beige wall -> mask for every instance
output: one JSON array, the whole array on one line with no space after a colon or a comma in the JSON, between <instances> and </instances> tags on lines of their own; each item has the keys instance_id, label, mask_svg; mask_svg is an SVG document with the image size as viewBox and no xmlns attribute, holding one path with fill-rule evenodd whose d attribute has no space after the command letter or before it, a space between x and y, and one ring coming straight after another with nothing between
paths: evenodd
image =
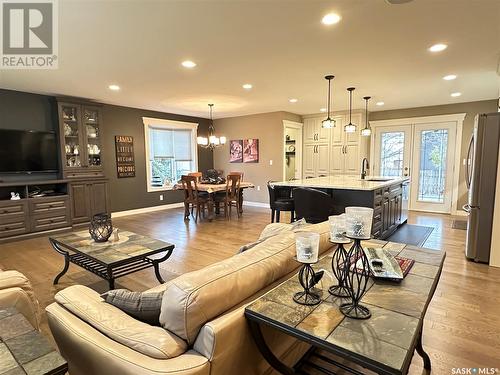
<instances>
[{"instance_id":1,"label":"beige wall","mask_svg":"<svg viewBox=\"0 0 500 375\"><path fill-rule=\"evenodd\" d=\"M225 146L215 149L213 155L215 169L221 169L226 173L230 171L239 171L244 172L244 180L254 183L256 188L246 190L243 198L247 201L268 203L267 180L283 180L283 165L284 161L283 148L284 131L283 120L302 122L300 116L286 112L273 112L260 114L220 119L214 121L216 133L227 136L228 142ZM229 163L229 140L236 139L247 139L254 138L259 139L259 163ZM256 187L260 185L260 192ZM270 166L270 160L274 162Z\"/></svg>"},{"instance_id":2,"label":"beige wall","mask_svg":"<svg viewBox=\"0 0 500 375\"><path fill-rule=\"evenodd\" d=\"M473 127L474 118L477 113L489 113L497 111L497 100L488 100L483 101L434 106L394 110L371 112L368 117L371 121L403 118L462 113L467 113L463 125L462 142L461 147L460 164L463 165L462 161L466 157L467 147ZM459 178L459 191L458 208L467 202L467 190L465 184L465 179L463 167L461 166Z\"/></svg>"}]
</instances>

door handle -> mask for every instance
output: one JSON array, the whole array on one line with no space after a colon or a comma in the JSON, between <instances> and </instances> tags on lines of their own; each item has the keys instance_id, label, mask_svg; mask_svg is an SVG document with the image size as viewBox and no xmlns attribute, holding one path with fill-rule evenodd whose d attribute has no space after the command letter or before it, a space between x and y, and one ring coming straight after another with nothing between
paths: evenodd
<instances>
[{"instance_id":1,"label":"door handle","mask_svg":"<svg viewBox=\"0 0 500 375\"><path fill-rule=\"evenodd\" d=\"M472 147L474 140L474 135L473 133L469 142L467 153L465 169L465 180L467 188L470 189L471 182L470 169L469 163L470 159L470 155L472 148Z\"/></svg>"},{"instance_id":2,"label":"door handle","mask_svg":"<svg viewBox=\"0 0 500 375\"><path fill-rule=\"evenodd\" d=\"M463 204L462 210L468 213L470 213L470 206L469 204L465 204L464 206Z\"/></svg>"}]
</instances>

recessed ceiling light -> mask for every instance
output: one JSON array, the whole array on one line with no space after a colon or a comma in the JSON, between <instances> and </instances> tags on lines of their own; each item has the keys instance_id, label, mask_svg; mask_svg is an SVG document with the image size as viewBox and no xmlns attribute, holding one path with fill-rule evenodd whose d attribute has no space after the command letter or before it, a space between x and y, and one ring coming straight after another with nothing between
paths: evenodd
<instances>
[{"instance_id":1,"label":"recessed ceiling light","mask_svg":"<svg viewBox=\"0 0 500 375\"><path fill-rule=\"evenodd\" d=\"M448 81L453 80L457 78L457 75L451 74L449 75L447 75L443 77L443 79Z\"/></svg>"},{"instance_id":2,"label":"recessed ceiling light","mask_svg":"<svg viewBox=\"0 0 500 375\"><path fill-rule=\"evenodd\" d=\"M246 83L247 84L243 84L242 87L247 90L253 89L251 88L253 87L252 84Z\"/></svg>"},{"instance_id":3,"label":"recessed ceiling light","mask_svg":"<svg viewBox=\"0 0 500 375\"><path fill-rule=\"evenodd\" d=\"M429 49L430 52L440 52L445 50L448 46L446 44L438 43L439 44L432 45Z\"/></svg>"},{"instance_id":4,"label":"recessed ceiling light","mask_svg":"<svg viewBox=\"0 0 500 375\"><path fill-rule=\"evenodd\" d=\"M328 25L337 24L341 19L341 18L338 14L334 13L328 13L330 14L326 14L322 19L322 23L326 25Z\"/></svg>"},{"instance_id":5,"label":"recessed ceiling light","mask_svg":"<svg viewBox=\"0 0 500 375\"><path fill-rule=\"evenodd\" d=\"M292 98L288 100L290 101L288 102L293 103L295 103L299 100L295 98Z\"/></svg>"},{"instance_id":6,"label":"recessed ceiling light","mask_svg":"<svg viewBox=\"0 0 500 375\"><path fill-rule=\"evenodd\" d=\"M385 103L382 101L380 101L375 104L378 106L383 106Z\"/></svg>"},{"instance_id":7,"label":"recessed ceiling light","mask_svg":"<svg viewBox=\"0 0 500 375\"><path fill-rule=\"evenodd\" d=\"M188 68L192 68L196 67L197 64L194 62L190 60L187 60L182 62L182 66Z\"/></svg>"},{"instance_id":8,"label":"recessed ceiling light","mask_svg":"<svg viewBox=\"0 0 500 375\"><path fill-rule=\"evenodd\" d=\"M120 86L119 86L115 84L112 84L108 86L109 89L113 91L118 91L120 90Z\"/></svg>"},{"instance_id":9,"label":"recessed ceiling light","mask_svg":"<svg viewBox=\"0 0 500 375\"><path fill-rule=\"evenodd\" d=\"M326 112L327 109L325 108L320 108L320 112Z\"/></svg>"},{"instance_id":10,"label":"recessed ceiling light","mask_svg":"<svg viewBox=\"0 0 500 375\"><path fill-rule=\"evenodd\" d=\"M462 95L460 92L453 92L455 93L451 93L451 97L458 97Z\"/></svg>"}]
</instances>

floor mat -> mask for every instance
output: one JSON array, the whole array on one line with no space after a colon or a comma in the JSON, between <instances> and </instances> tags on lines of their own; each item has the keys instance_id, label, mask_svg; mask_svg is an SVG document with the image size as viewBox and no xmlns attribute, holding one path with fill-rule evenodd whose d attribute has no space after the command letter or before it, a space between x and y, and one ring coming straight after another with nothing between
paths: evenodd
<instances>
[{"instance_id":1,"label":"floor mat","mask_svg":"<svg viewBox=\"0 0 500 375\"><path fill-rule=\"evenodd\" d=\"M409 224L404 224L397 229L396 232L386 239L387 241L403 243L416 246L422 247L425 242L434 229L431 227Z\"/></svg>"}]
</instances>

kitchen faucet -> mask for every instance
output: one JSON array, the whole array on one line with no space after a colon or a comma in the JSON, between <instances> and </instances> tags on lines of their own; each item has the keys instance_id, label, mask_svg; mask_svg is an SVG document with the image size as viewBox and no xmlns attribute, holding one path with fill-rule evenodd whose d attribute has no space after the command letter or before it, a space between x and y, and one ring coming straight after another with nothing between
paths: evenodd
<instances>
[{"instance_id":1,"label":"kitchen faucet","mask_svg":"<svg viewBox=\"0 0 500 375\"><path fill-rule=\"evenodd\" d=\"M361 179L363 179L364 180L366 176L366 170L370 168L369 165L368 159L365 156L362 161L361 174ZM366 163L366 168L365 166Z\"/></svg>"}]
</instances>

